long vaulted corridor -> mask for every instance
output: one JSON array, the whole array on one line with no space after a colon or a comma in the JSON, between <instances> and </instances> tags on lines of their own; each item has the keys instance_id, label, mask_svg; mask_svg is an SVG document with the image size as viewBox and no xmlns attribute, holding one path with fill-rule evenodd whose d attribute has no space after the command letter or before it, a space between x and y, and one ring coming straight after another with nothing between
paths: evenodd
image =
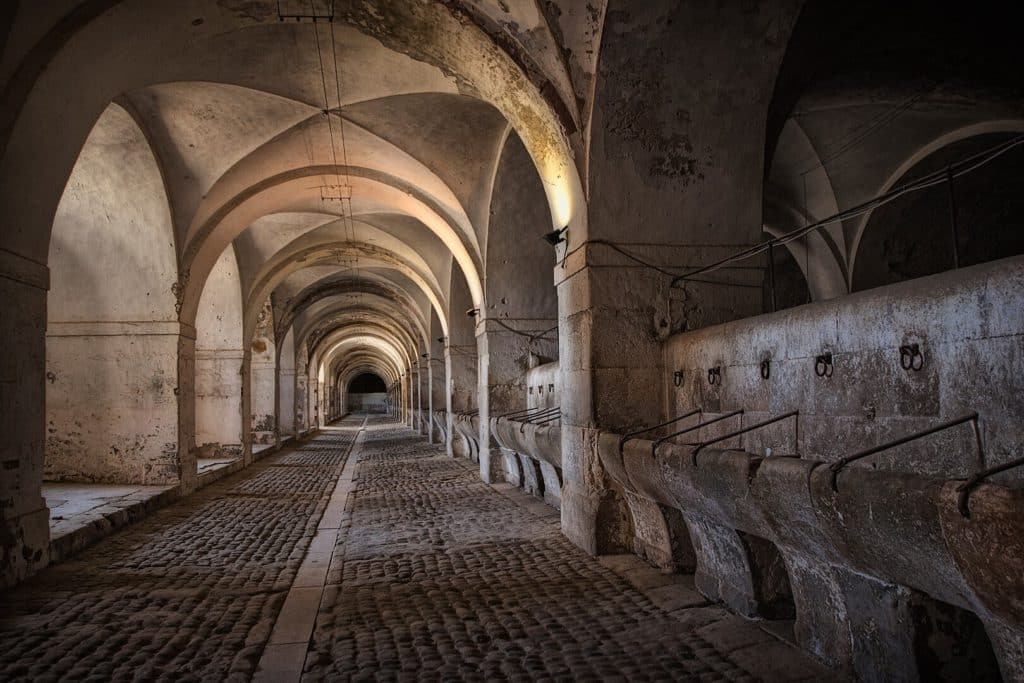
<instances>
[{"instance_id":1,"label":"long vaulted corridor","mask_svg":"<svg viewBox=\"0 0 1024 683\"><path fill-rule=\"evenodd\" d=\"M162 680L788 680L1024 683L1024 73L1024 47L1015 3L907 0L0 0L0 680Z\"/></svg>"},{"instance_id":2,"label":"long vaulted corridor","mask_svg":"<svg viewBox=\"0 0 1024 683\"><path fill-rule=\"evenodd\" d=\"M174 505L59 566L47 569L17 590L0 594L0 679L7 681L91 680L230 681L340 680L600 680L796 681L826 676L825 670L783 640L708 603L687 584L618 555L598 561L577 550L559 532L557 514L507 485L497 491L480 481L475 471L408 429L385 419L353 416L311 441L211 487L192 500ZM313 546L326 532L337 543L311 573ZM286 605L310 590L321 599L304 613ZM287 633L306 634L292 644Z\"/></svg>"}]
</instances>

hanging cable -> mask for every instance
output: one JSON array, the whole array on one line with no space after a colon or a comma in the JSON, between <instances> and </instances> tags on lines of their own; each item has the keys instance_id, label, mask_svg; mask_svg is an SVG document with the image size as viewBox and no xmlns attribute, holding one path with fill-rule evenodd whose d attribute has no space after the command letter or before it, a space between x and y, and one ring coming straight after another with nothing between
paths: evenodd
<instances>
[{"instance_id":1,"label":"hanging cable","mask_svg":"<svg viewBox=\"0 0 1024 683\"><path fill-rule=\"evenodd\" d=\"M527 337L531 343L558 329L557 325L553 327L535 334L531 334L530 332L519 330L505 323L499 318L488 318L507 330L521 336Z\"/></svg>"},{"instance_id":2,"label":"hanging cable","mask_svg":"<svg viewBox=\"0 0 1024 683\"><path fill-rule=\"evenodd\" d=\"M332 157L334 163L335 173L338 179L340 186L340 177L337 173L338 161L332 122L331 122L329 98L326 82L326 75L323 60L320 42L318 24L316 20L316 13L313 0L310 0L310 8L313 18L314 34L324 98L324 108L323 113L327 119ZM325 188L329 188L329 183L325 176L324 181Z\"/></svg>"},{"instance_id":3,"label":"hanging cable","mask_svg":"<svg viewBox=\"0 0 1024 683\"><path fill-rule=\"evenodd\" d=\"M348 188L348 210L347 215L350 240L354 242L355 238L354 215L352 201L353 190L349 170L349 163L347 151L347 143L345 131L345 120L341 113L342 105L341 82L337 53L336 40L332 21L331 30L331 45L337 97L337 105L344 172L345 178L345 184ZM334 0L331 1L331 16L334 17ZM345 213L344 206L345 196L342 200L343 212L343 219ZM356 273L358 276L358 255L356 261Z\"/></svg>"}]
</instances>

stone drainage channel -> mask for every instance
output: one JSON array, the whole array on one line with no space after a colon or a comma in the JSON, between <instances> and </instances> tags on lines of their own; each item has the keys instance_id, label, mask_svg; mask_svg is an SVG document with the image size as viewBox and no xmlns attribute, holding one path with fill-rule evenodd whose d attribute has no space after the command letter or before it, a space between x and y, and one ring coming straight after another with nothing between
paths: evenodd
<instances>
[{"instance_id":1,"label":"stone drainage channel","mask_svg":"<svg viewBox=\"0 0 1024 683\"><path fill-rule=\"evenodd\" d=\"M344 466L318 525L316 533L308 548L271 633L268 643L261 657L253 681L269 683L281 683L300 680L316 618L320 610L328 573L338 542L338 536L343 524L349 494L353 486L357 460L355 456L365 435L365 429L368 418L363 418L355 439L350 443Z\"/></svg>"}]
</instances>

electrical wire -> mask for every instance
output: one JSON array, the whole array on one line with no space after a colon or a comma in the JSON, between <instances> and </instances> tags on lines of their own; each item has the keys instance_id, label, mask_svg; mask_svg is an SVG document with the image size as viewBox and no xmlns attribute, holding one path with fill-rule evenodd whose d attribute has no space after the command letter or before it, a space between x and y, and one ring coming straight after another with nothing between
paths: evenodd
<instances>
[{"instance_id":1,"label":"electrical wire","mask_svg":"<svg viewBox=\"0 0 1024 683\"><path fill-rule=\"evenodd\" d=\"M527 337L531 343L558 329L557 325L551 328L542 331L536 334L532 334L528 332L519 330L505 323L499 318L488 318L497 323L502 327L518 335Z\"/></svg>"}]
</instances>

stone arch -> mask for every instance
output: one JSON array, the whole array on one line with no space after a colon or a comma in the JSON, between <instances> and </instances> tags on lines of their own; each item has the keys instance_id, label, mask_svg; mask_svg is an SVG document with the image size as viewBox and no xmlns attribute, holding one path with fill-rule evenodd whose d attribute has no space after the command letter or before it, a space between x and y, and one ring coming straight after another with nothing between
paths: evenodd
<instances>
[{"instance_id":1,"label":"stone arch","mask_svg":"<svg viewBox=\"0 0 1024 683\"><path fill-rule=\"evenodd\" d=\"M913 170L920 168L921 164L943 150L976 138L989 140L991 144L1003 134L1017 134L1024 133L1024 119L1008 120L985 121L970 124L945 133L927 142L901 161L877 189L876 194L883 194L895 187L903 184ZM865 233L876 211L867 213L859 218L855 227L850 249L849 285L854 292L854 279L858 264L857 260ZM1019 150L1011 150L1008 154L1019 153ZM998 176L994 181L999 182Z\"/></svg>"}]
</instances>

